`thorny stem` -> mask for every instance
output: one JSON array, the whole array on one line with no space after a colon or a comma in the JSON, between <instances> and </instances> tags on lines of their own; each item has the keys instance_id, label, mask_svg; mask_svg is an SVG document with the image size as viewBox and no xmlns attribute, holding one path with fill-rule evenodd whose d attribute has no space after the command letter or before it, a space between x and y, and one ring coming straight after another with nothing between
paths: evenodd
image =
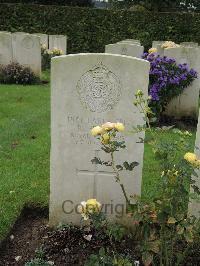
<instances>
[{"instance_id":1,"label":"thorny stem","mask_svg":"<svg viewBox=\"0 0 200 266\"><path fill-rule=\"evenodd\" d=\"M116 168L114 158L114 152L111 152L111 162L112 168L116 175L116 182L119 183L122 190L124 196L126 200L126 202L128 206L130 205L130 201L125 190L124 186L121 182L121 180L118 169Z\"/></svg>"}]
</instances>

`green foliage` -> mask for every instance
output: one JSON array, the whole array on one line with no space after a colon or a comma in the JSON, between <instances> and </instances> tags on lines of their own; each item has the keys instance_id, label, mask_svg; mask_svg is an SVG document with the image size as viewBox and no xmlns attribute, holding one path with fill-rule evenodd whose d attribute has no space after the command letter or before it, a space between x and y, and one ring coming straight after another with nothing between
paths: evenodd
<instances>
[{"instance_id":1,"label":"green foliage","mask_svg":"<svg viewBox=\"0 0 200 266\"><path fill-rule=\"evenodd\" d=\"M21 65L18 63L13 62L9 64L4 66L0 66L0 83L7 84L20 84L24 85L31 84L35 84L39 83L39 79L29 67L25 67Z\"/></svg>"},{"instance_id":2,"label":"green foliage","mask_svg":"<svg viewBox=\"0 0 200 266\"><path fill-rule=\"evenodd\" d=\"M40 248L36 250L35 253L35 258L30 261L26 263L25 262L25 266L48 266L51 264L45 260L44 259L44 253L42 249L43 248Z\"/></svg>"},{"instance_id":3,"label":"green foliage","mask_svg":"<svg viewBox=\"0 0 200 266\"><path fill-rule=\"evenodd\" d=\"M129 259L115 254L114 253L112 257L110 254L108 249L107 253L106 250L103 248L102 247L99 251L99 254L92 254L87 261L86 260L85 266L130 266L134 265L128 260Z\"/></svg>"},{"instance_id":4,"label":"green foliage","mask_svg":"<svg viewBox=\"0 0 200 266\"><path fill-rule=\"evenodd\" d=\"M153 40L171 40L177 43L184 41L189 41L200 42L200 18L198 14L180 13L161 13L139 12L134 12L123 10L103 10L87 8L68 7L58 6L16 5L0 4L0 29L13 32L18 31L23 31L32 33L41 32L51 34L64 34L68 36L68 53L89 52L105 52L105 44L113 43L128 38L140 39L146 49L151 47Z\"/></svg>"},{"instance_id":5,"label":"green foliage","mask_svg":"<svg viewBox=\"0 0 200 266\"><path fill-rule=\"evenodd\" d=\"M44 260L39 258L38 258L31 260L31 261L26 263L25 266L49 266L50 264Z\"/></svg>"},{"instance_id":6,"label":"green foliage","mask_svg":"<svg viewBox=\"0 0 200 266\"><path fill-rule=\"evenodd\" d=\"M1 0L1 3L15 3L28 4L32 4L49 5L62 5L73 6L88 7L92 7L93 5L92 0Z\"/></svg>"},{"instance_id":7,"label":"green foliage","mask_svg":"<svg viewBox=\"0 0 200 266\"><path fill-rule=\"evenodd\" d=\"M111 223L113 224L108 223L107 225L106 232L106 233L112 241L113 238L115 241L119 241L123 239L122 238L124 237L126 231L124 227L119 224L115 224Z\"/></svg>"}]
</instances>

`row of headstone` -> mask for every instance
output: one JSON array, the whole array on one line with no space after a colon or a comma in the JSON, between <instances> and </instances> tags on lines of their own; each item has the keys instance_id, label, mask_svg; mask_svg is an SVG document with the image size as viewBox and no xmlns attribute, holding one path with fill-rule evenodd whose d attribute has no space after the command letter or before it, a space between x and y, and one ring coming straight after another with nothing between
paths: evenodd
<instances>
[{"instance_id":1,"label":"row of headstone","mask_svg":"<svg viewBox=\"0 0 200 266\"><path fill-rule=\"evenodd\" d=\"M67 52L67 37L64 35L49 35L40 33L36 33L34 34L40 37L41 45L45 45L47 49L53 50L51 49L57 48L63 51L64 56Z\"/></svg>"},{"instance_id":2,"label":"row of headstone","mask_svg":"<svg viewBox=\"0 0 200 266\"><path fill-rule=\"evenodd\" d=\"M185 42L181 43L179 47L163 49L162 45L165 41L154 41L151 47L157 48L157 53L162 56L166 56L170 58L174 58L178 64L184 64L184 63L188 64L189 68L192 68L197 71L199 78L193 81L191 85L184 89L183 93L179 96L175 98L171 101L167 107L166 112L167 115L175 117L177 119L184 117L191 117L195 119L198 119L199 106L200 80L200 47L198 47L198 43L189 42Z\"/></svg>"},{"instance_id":3,"label":"row of headstone","mask_svg":"<svg viewBox=\"0 0 200 266\"><path fill-rule=\"evenodd\" d=\"M142 55L144 51L144 47L142 46L141 45L139 40L129 39L127 39L113 44L109 44L105 46L105 53L116 54L130 56L134 57L141 58Z\"/></svg>"},{"instance_id":4,"label":"row of headstone","mask_svg":"<svg viewBox=\"0 0 200 266\"><path fill-rule=\"evenodd\" d=\"M38 36L25 33L18 32L14 33L6 32L0 32L0 64L2 65L6 65L12 62L18 62L18 63L27 67L30 67L35 74L40 77L41 73L41 50L40 39Z\"/></svg>"},{"instance_id":5,"label":"row of headstone","mask_svg":"<svg viewBox=\"0 0 200 266\"><path fill-rule=\"evenodd\" d=\"M91 161L95 156L100 158L105 161L110 160L107 154L102 151L98 141L90 135L90 131L93 126L100 125L108 121L115 122L119 121L124 123L127 131L131 130L132 125L143 125L144 121L142 115L132 103L136 91L141 87L146 97L148 93L149 73L150 66L149 62L134 57L108 54L80 54L63 56L52 59L51 76L52 103L51 116L51 136L52 140L51 153L50 225L55 225L62 223L70 223L79 224L81 216L77 211L77 205L90 198L95 198L102 204L103 210L112 220L126 211L126 203L119 184L115 182L115 178L112 168L101 165L93 165ZM134 172L123 171L121 175L123 177L122 181L129 195L141 194L142 173L144 144L139 142L139 137L144 137L144 132L137 135L123 134L128 147L124 152L116 154L116 160L119 164L125 161L131 162L135 161L139 162L139 166L134 169Z\"/></svg>"},{"instance_id":6,"label":"row of headstone","mask_svg":"<svg viewBox=\"0 0 200 266\"><path fill-rule=\"evenodd\" d=\"M66 54L67 44L67 40L66 36L60 35L55 35L37 34L39 33L34 34L30 34L22 32L18 32L12 33L4 31L0 31L0 65L6 65L12 62L17 62L20 64L31 68L34 73L38 76L42 75L41 74L41 45L45 45L49 49L57 48L62 50L63 54Z\"/></svg>"}]
</instances>

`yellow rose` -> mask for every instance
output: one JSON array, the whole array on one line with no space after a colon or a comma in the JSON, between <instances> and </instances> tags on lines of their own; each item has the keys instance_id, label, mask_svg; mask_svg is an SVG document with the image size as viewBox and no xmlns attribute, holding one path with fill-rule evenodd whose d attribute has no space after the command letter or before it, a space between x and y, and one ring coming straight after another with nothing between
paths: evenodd
<instances>
[{"instance_id":1,"label":"yellow rose","mask_svg":"<svg viewBox=\"0 0 200 266\"><path fill-rule=\"evenodd\" d=\"M101 204L95 199L88 199L86 203L86 207L88 212L91 213L100 212L100 210Z\"/></svg>"},{"instance_id":2,"label":"yellow rose","mask_svg":"<svg viewBox=\"0 0 200 266\"><path fill-rule=\"evenodd\" d=\"M157 53L157 48L153 48L153 47L149 49L148 52L149 54L153 53Z\"/></svg>"},{"instance_id":3,"label":"yellow rose","mask_svg":"<svg viewBox=\"0 0 200 266\"><path fill-rule=\"evenodd\" d=\"M197 159L196 155L193 153L188 152L188 154L187 152L184 156L184 159L191 163L195 162Z\"/></svg>"},{"instance_id":4,"label":"yellow rose","mask_svg":"<svg viewBox=\"0 0 200 266\"><path fill-rule=\"evenodd\" d=\"M110 140L110 137L108 133L104 133L102 136L102 143L104 144L108 144Z\"/></svg>"},{"instance_id":5,"label":"yellow rose","mask_svg":"<svg viewBox=\"0 0 200 266\"><path fill-rule=\"evenodd\" d=\"M107 122L106 123L102 125L102 128L107 131L108 131L112 130L115 126L115 123Z\"/></svg>"},{"instance_id":6,"label":"yellow rose","mask_svg":"<svg viewBox=\"0 0 200 266\"><path fill-rule=\"evenodd\" d=\"M103 128L99 126L94 127L91 131L91 135L94 136L101 135L103 132Z\"/></svg>"},{"instance_id":7,"label":"yellow rose","mask_svg":"<svg viewBox=\"0 0 200 266\"><path fill-rule=\"evenodd\" d=\"M165 49L179 47L181 46L171 41L165 41L167 42L163 43L161 47Z\"/></svg>"},{"instance_id":8,"label":"yellow rose","mask_svg":"<svg viewBox=\"0 0 200 266\"><path fill-rule=\"evenodd\" d=\"M116 124L115 122L115 129L120 132L124 131L125 129L125 127L123 123L121 123L117 122Z\"/></svg>"}]
</instances>

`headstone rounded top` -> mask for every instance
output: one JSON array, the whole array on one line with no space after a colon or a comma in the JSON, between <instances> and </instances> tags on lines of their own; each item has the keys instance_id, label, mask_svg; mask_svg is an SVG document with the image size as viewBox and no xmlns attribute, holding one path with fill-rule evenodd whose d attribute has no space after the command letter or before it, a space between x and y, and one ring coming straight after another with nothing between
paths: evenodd
<instances>
[{"instance_id":1,"label":"headstone rounded top","mask_svg":"<svg viewBox=\"0 0 200 266\"><path fill-rule=\"evenodd\" d=\"M130 56L117 54L107 53L80 53L78 54L71 54L59 56L56 56L51 59L53 61L64 61L68 59L77 57L78 58L83 57L87 57L87 58L91 57L95 57L98 56L99 58L99 64L101 61L101 57L103 60L103 58L114 57L118 57L122 60L126 58L132 61L141 61L141 63L145 63L144 62L148 65L150 65L150 63L146 60L143 59Z\"/></svg>"}]
</instances>

